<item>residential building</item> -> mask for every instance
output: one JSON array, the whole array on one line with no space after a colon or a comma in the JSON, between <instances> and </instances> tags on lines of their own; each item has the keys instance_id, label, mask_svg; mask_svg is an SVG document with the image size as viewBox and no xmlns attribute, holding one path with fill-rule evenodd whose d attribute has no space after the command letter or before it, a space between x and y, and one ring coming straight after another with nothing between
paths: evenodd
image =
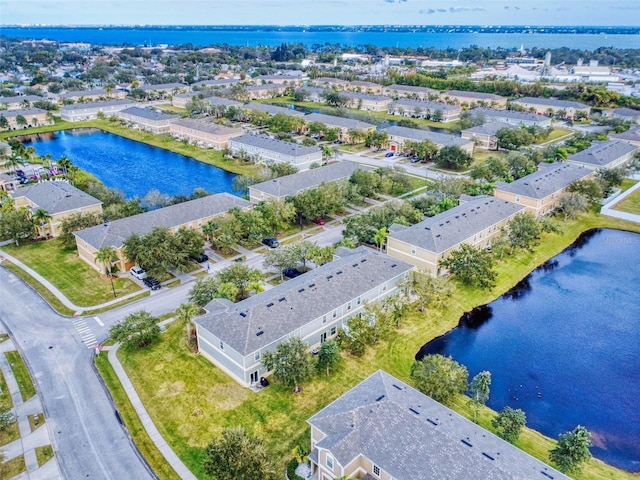
<instances>
[{"instance_id":1,"label":"residential building","mask_svg":"<svg viewBox=\"0 0 640 480\"><path fill-rule=\"evenodd\" d=\"M113 265L121 271L127 271L132 265L126 257L124 250L124 243L133 233L141 236L151 232L155 227L164 227L175 233L181 228L201 230L203 225L215 217L224 214L232 208L246 208L250 206L249 202L243 199L227 193L220 193L177 204L109 222L75 232L77 250L80 258L98 271L102 268L96 261L96 253L103 247L112 247L116 250L117 258Z\"/></svg>"},{"instance_id":2,"label":"residential building","mask_svg":"<svg viewBox=\"0 0 640 480\"><path fill-rule=\"evenodd\" d=\"M148 108L134 107L129 107L117 114L121 119L134 124L136 128L158 134L164 133L168 133L170 129L170 124L180 118L180 116L176 114L168 114Z\"/></svg>"},{"instance_id":3,"label":"residential building","mask_svg":"<svg viewBox=\"0 0 640 480\"><path fill-rule=\"evenodd\" d=\"M123 90L114 90L108 91L104 89L92 89L94 90L70 91L58 95L58 99L62 104L66 101L78 102L79 101L95 101L109 99L121 99L126 97L127 92Z\"/></svg>"},{"instance_id":4,"label":"residential building","mask_svg":"<svg viewBox=\"0 0 640 480\"><path fill-rule=\"evenodd\" d=\"M42 125L49 125L53 124L53 120L46 110L35 108L23 108L21 109L17 109L2 111L0 111L0 117L4 117L7 121L8 129L22 129Z\"/></svg>"},{"instance_id":5,"label":"residential building","mask_svg":"<svg viewBox=\"0 0 640 480\"><path fill-rule=\"evenodd\" d=\"M623 141L635 146L640 147L640 125L632 128L627 131L619 133L609 133L609 139Z\"/></svg>"},{"instance_id":6,"label":"residential building","mask_svg":"<svg viewBox=\"0 0 640 480\"><path fill-rule=\"evenodd\" d=\"M371 111L386 111L393 100L389 97L375 94L346 91L341 94L341 95L348 99L347 107L357 109Z\"/></svg>"},{"instance_id":7,"label":"residential building","mask_svg":"<svg viewBox=\"0 0 640 480\"><path fill-rule=\"evenodd\" d=\"M469 154L473 155L474 143L464 138L448 134L439 133L428 130L415 129L397 126L393 126L382 129L389 135L389 149L394 152L404 150L407 141L418 142L429 140L433 142L440 149L446 146L457 146Z\"/></svg>"},{"instance_id":8,"label":"residential building","mask_svg":"<svg viewBox=\"0 0 640 480\"><path fill-rule=\"evenodd\" d=\"M189 85L178 83L166 83L164 84L144 84L137 87L145 92L146 92L148 98L154 97L152 98L165 97L181 93L185 93L190 91Z\"/></svg>"},{"instance_id":9,"label":"residential building","mask_svg":"<svg viewBox=\"0 0 640 480\"><path fill-rule=\"evenodd\" d=\"M322 184L349 179L354 172L362 168L358 164L348 161L343 161L316 168L307 170L249 186L249 200L253 203L258 203L267 199L283 200L287 198L298 194L306 190L318 187Z\"/></svg>"},{"instance_id":10,"label":"residential building","mask_svg":"<svg viewBox=\"0 0 640 480\"><path fill-rule=\"evenodd\" d=\"M271 162L280 163L288 163L295 166L300 170L308 169L313 163L322 164L322 152L320 148L316 146L304 146L297 143L288 142L280 140L263 135L246 134L229 140L229 147L233 155L238 157L247 156L254 158L256 162L267 163Z\"/></svg>"},{"instance_id":11,"label":"residential building","mask_svg":"<svg viewBox=\"0 0 640 480\"><path fill-rule=\"evenodd\" d=\"M314 113L304 116L304 118L307 123L318 122L323 124L330 128L339 128L339 139L345 142L350 142L351 140L349 130L356 130L365 134L376 129L375 125L353 119L323 114Z\"/></svg>"},{"instance_id":12,"label":"residential building","mask_svg":"<svg viewBox=\"0 0 640 480\"><path fill-rule=\"evenodd\" d=\"M107 117L112 116L125 109L138 105L136 101L125 99L120 99L116 100L110 100L82 103L60 106L60 116L62 120L74 122L97 119L100 113Z\"/></svg>"},{"instance_id":13,"label":"residential building","mask_svg":"<svg viewBox=\"0 0 640 480\"><path fill-rule=\"evenodd\" d=\"M554 99L550 98L524 97L519 99L510 101L510 103L532 113L551 116L557 115L563 118L572 119L576 119L578 115L583 115L587 117L590 115L591 109L589 106L578 102Z\"/></svg>"},{"instance_id":14,"label":"residential building","mask_svg":"<svg viewBox=\"0 0 640 480\"><path fill-rule=\"evenodd\" d=\"M460 198L465 202L456 207L409 227L395 224L390 227L387 239L387 253L396 258L411 263L421 270L435 276L448 272L439 264L464 243L479 248L487 248L491 246L492 239L501 233L501 229L518 213L525 210L525 206L496 198L487 196L467 197Z\"/></svg>"},{"instance_id":15,"label":"residential building","mask_svg":"<svg viewBox=\"0 0 640 480\"><path fill-rule=\"evenodd\" d=\"M462 110L459 106L451 105L445 103L411 99L407 98L403 98L394 102L389 106L388 113L408 117L428 119L445 123L451 122L459 119Z\"/></svg>"},{"instance_id":16,"label":"residential building","mask_svg":"<svg viewBox=\"0 0 640 480\"><path fill-rule=\"evenodd\" d=\"M438 98L440 92L436 90L424 87L394 84L383 88L383 94L392 97L396 99L401 98L410 98L420 100L432 100Z\"/></svg>"},{"instance_id":17,"label":"residential building","mask_svg":"<svg viewBox=\"0 0 640 480\"><path fill-rule=\"evenodd\" d=\"M198 89L209 88L224 88L232 86L242 82L242 79L217 79L215 80L208 80L197 82L192 85L193 87Z\"/></svg>"},{"instance_id":18,"label":"residential building","mask_svg":"<svg viewBox=\"0 0 640 480\"><path fill-rule=\"evenodd\" d=\"M66 181L55 180L53 181L46 181L16 189L11 195L15 201L15 208L27 207L31 213L39 209L45 210L51 217L46 224L37 227L39 236L46 237L58 237L61 233L61 225L66 218L76 214L83 214L102 213L102 202L78 189Z\"/></svg>"},{"instance_id":19,"label":"residential building","mask_svg":"<svg viewBox=\"0 0 640 480\"><path fill-rule=\"evenodd\" d=\"M439 95L445 102L457 104L456 105L473 107L484 106L499 109L505 109L507 105L507 98L499 95L479 92L473 92L454 90L443 92Z\"/></svg>"},{"instance_id":20,"label":"residential building","mask_svg":"<svg viewBox=\"0 0 640 480\"><path fill-rule=\"evenodd\" d=\"M19 180L15 177L11 175L4 173L0 173L0 191L8 192L12 192L16 190L20 185Z\"/></svg>"},{"instance_id":21,"label":"residential building","mask_svg":"<svg viewBox=\"0 0 640 480\"><path fill-rule=\"evenodd\" d=\"M30 108L34 102L44 101L48 100L43 97L35 95L20 95L18 96L4 97L0 97L0 113L2 113L2 110L10 110Z\"/></svg>"},{"instance_id":22,"label":"residential building","mask_svg":"<svg viewBox=\"0 0 640 480\"><path fill-rule=\"evenodd\" d=\"M550 118L526 112L521 112L513 110L504 110L485 108L480 107L469 110L469 114L476 117L481 117L487 122L502 122L510 125L523 126L534 126L544 128L553 126Z\"/></svg>"},{"instance_id":23,"label":"residential building","mask_svg":"<svg viewBox=\"0 0 640 480\"><path fill-rule=\"evenodd\" d=\"M319 77L314 80L315 85L322 88L331 88L337 90L342 90L346 89L349 84L349 82L345 80L340 79L331 77Z\"/></svg>"},{"instance_id":24,"label":"residential building","mask_svg":"<svg viewBox=\"0 0 640 480\"><path fill-rule=\"evenodd\" d=\"M214 108L217 106L223 106L227 108L231 107L246 108L245 104L225 97L213 96L205 98L205 103Z\"/></svg>"},{"instance_id":25,"label":"residential building","mask_svg":"<svg viewBox=\"0 0 640 480\"><path fill-rule=\"evenodd\" d=\"M171 135L180 140L187 140L199 146L206 148L212 148L216 150L222 150L228 146L230 139L243 135L245 131L241 128L232 128L205 121L186 118L182 118L171 122L169 131Z\"/></svg>"},{"instance_id":26,"label":"residential building","mask_svg":"<svg viewBox=\"0 0 640 480\"><path fill-rule=\"evenodd\" d=\"M0 157L8 156L11 154L12 150L11 146L8 144L2 141L0 141Z\"/></svg>"},{"instance_id":27,"label":"residential building","mask_svg":"<svg viewBox=\"0 0 640 480\"><path fill-rule=\"evenodd\" d=\"M242 385L248 387L255 384L268 373L262 362L263 353L274 351L278 345L295 336L308 343L310 348L336 336L340 328L345 328L348 320L361 313L366 303L372 303L397 293L399 286L413 268L412 265L366 247L353 250L339 248L336 252L337 259L235 304L225 300L215 299L205 307L207 314L193 319L196 326L199 353L217 366Z\"/></svg>"},{"instance_id":28,"label":"residential building","mask_svg":"<svg viewBox=\"0 0 640 480\"><path fill-rule=\"evenodd\" d=\"M614 118L619 118L626 121L632 121L630 122L640 123L640 110L636 110L628 108L617 108L613 109L611 113Z\"/></svg>"},{"instance_id":29,"label":"residential building","mask_svg":"<svg viewBox=\"0 0 640 480\"><path fill-rule=\"evenodd\" d=\"M300 78L295 76L285 75L261 75L250 79L257 84L271 84L289 86L298 86L300 82Z\"/></svg>"},{"instance_id":30,"label":"residential building","mask_svg":"<svg viewBox=\"0 0 640 480\"><path fill-rule=\"evenodd\" d=\"M364 81L352 81L347 83L346 90L351 90L351 91L367 93L374 94L382 94L382 85L376 83Z\"/></svg>"},{"instance_id":31,"label":"residential building","mask_svg":"<svg viewBox=\"0 0 640 480\"><path fill-rule=\"evenodd\" d=\"M567 159L567 163L574 164L595 170L601 168L611 169L625 164L630 161L638 150L638 147L627 142L616 140L608 141L594 141L590 147L584 150L571 155Z\"/></svg>"},{"instance_id":32,"label":"residential building","mask_svg":"<svg viewBox=\"0 0 640 480\"><path fill-rule=\"evenodd\" d=\"M249 85L245 87L245 91L247 96L250 100L272 98L284 95L290 86L282 84L265 84L261 85Z\"/></svg>"},{"instance_id":33,"label":"residential building","mask_svg":"<svg viewBox=\"0 0 640 480\"><path fill-rule=\"evenodd\" d=\"M494 150L498 148L497 132L503 129L517 128L518 127L501 122L496 121L494 122L487 123L466 129L461 131L461 138L471 141L479 148L490 150Z\"/></svg>"},{"instance_id":34,"label":"residential building","mask_svg":"<svg viewBox=\"0 0 640 480\"><path fill-rule=\"evenodd\" d=\"M494 193L494 197L525 206L530 212L538 216L550 213L556 208L563 193L567 191L568 186L574 181L590 179L595 174L593 170L567 163L542 164L537 171L511 183L497 182Z\"/></svg>"},{"instance_id":35,"label":"residential building","mask_svg":"<svg viewBox=\"0 0 640 480\"><path fill-rule=\"evenodd\" d=\"M268 114L273 116L277 114L282 114L290 116L299 117L303 117L304 113L290 108L272 105L268 104L254 103L248 103L242 107L248 110L256 110L268 113Z\"/></svg>"},{"instance_id":36,"label":"residential building","mask_svg":"<svg viewBox=\"0 0 640 480\"><path fill-rule=\"evenodd\" d=\"M320 103L324 102L323 94L328 90L324 88L305 86L300 89L307 92L308 94L307 100L311 102Z\"/></svg>"},{"instance_id":37,"label":"residential building","mask_svg":"<svg viewBox=\"0 0 640 480\"><path fill-rule=\"evenodd\" d=\"M307 420L311 427L311 451L310 456L312 480L332 480L338 478L361 478L369 480L482 479L507 480L519 479L538 480L570 480L568 477L389 374L380 369Z\"/></svg>"},{"instance_id":38,"label":"residential building","mask_svg":"<svg viewBox=\"0 0 640 480\"><path fill-rule=\"evenodd\" d=\"M193 98L200 94L197 92L189 92L185 93L179 93L172 96L171 101L171 105L178 108L186 108L188 104L192 102Z\"/></svg>"}]
</instances>

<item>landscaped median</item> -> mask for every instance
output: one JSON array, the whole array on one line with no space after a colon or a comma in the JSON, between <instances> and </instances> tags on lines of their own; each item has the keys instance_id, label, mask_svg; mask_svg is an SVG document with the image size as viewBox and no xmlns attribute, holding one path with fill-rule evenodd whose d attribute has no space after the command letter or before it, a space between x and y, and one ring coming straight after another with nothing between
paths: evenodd
<instances>
[{"instance_id":1,"label":"landscaped median","mask_svg":"<svg viewBox=\"0 0 640 480\"><path fill-rule=\"evenodd\" d=\"M226 427L242 426L251 434L258 434L264 439L272 455L280 460L283 471L294 447L300 443L309 445L308 418L378 369L382 369L404 381L410 381L409 374L416 353L423 344L455 327L461 315L476 306L488 303L516 284L534 268L560 252L575 240L581 232L594 228L615 228L640 232L640 225L592 214L578 220L560 224L563 234L543 233L542 244L532 252L521 251L498 266L498 284L491 292L459 287L445 311L429 311L420 314L414 307L403 321L402 328L387 341L382 341L360 358L344 355L341 364L332 370L330 378L321 374L305 385L302 394L293 394L289 388L274 384L256 394L242 387L204 358L194 353L187 347L183 325L171 324L156 345L138 351L120 350L118 355L145 406L163 437L198 478L207 478L202 467L206 445ZM517 443L521 449L548 463L548 453L555 441L526 428ZM638 475L629 474L592 459L575 479L639 479ZM454 408L470 419L473 415L466 397L458 397ZM495 413L485 408L480 411L479 424L493 431L490 420ZM121 410L124 404L121 396L113 395ZM116 390L121 387L112 379L107 382ZM98 363L107 361L99 356Z\"/></svg>"}]
</instances>

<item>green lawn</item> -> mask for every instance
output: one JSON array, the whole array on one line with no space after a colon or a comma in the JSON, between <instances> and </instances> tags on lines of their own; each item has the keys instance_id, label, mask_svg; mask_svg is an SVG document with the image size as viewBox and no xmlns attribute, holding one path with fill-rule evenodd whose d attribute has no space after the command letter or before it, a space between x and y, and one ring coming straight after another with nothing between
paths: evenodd
<instances>
[{"instance_id":1,"label":"green lawn","mask_svg":"<svg viewBox=\"0 0 640 480\"><path fill-rule=\"evenodd\" d=\"M262 435L272 453L284 466L291 456L291 450L298 442L309 442L306 419L378 369L383 369L405 381L409 381L409 372L416 351L427 341L445 333L456 326L461 315L476 306L488 303L513 286L534 268L564 249L583 231L597 227L619 228L640 232L640 225L589 214L576 221L561 223L564 234L545 234L542 245L533 252L520 252L498 266L498 285L491 293L467 288L458 288L445 312L418 313L414 308L404 320L402 328L389 340L380 343L362 358L344 357L329 379L321 375L305 385L302 394L293 395L289 388L273 385L257 394L240 386L201 356L195 354L186 347L183 329L177 324L170 325L157 345L141 351L120 351L119 356L145 405L161 433L180 457L199 478L206 478L201 467L206 444L225 427L241 425L250 432ZM593 459L575 479L639 479L639 475L630 475ZM554 442L531 430L526 430L517 444L526 451L545 462ZM470 417L465 397L460 397L454 409ZM480 424L490 429L491 412L487 408L480 414Z\"/></svg>"},{"instance_id":2,"label":"green lawn","mask_svg":"<svg viewBox=\"0 0 640 480\"><path fill-rule=\"evenodd\" d=\"M620 211L640 215L640 190L637 190L629 196L614 206L614 209Z\"/></svg>"},{"instance_id":3,"label":"green lawn","mask_svg":"<svg viewBox=\"0 0 640 480\"><path fill-rule=\"evenodd\" d=\"M564 137L568 137L573 135L574 133L572 130L558 127L554 127L551 132L549 136L540 143L551 143L560 139Z\"/></svg>"},{"instance_id":4,"label":"green lawn","mask_svg":"<svg viewBox=\"0 0 640 480\"><path fill-rule=\"evenodd\" d=\"M53 449L51 445L45 445L47 446L36 447L36 454L38 466L42 466L48 461L52 459L54 455L53 453Z\"/></svg>"},{"instance_id":5,"label":"green lawn","mask_svg":"<svg viewBox=\"0 0 640 480\"><path fill-rule=\"evenodd\" d=\"M12 479L18 475L26 471L26 466L23 455L19 455L13 459L6 462L0 467L0 480L7 480Z\"/></svg>"},{"instance_id":6,"label":"green lawn","mask_svg":"<svg viewBox=\"0 0 640 480\"><path fill-rule=\"evenodd\" d=\"M481 149L475 148L473 156L474 162L479 162L486 161L490 157L504 158L508 156L509 152L504 151L488 150Z\"/></svg>"},{"instance_id":7,"label":"green lawn","mask_svg":"<svg viewBox=\"0 0 640 480\"><path fill-rule=\"evenodd\" d=\"M638 183L638 181L630 178L625 178L620 186L621 192L623 192L627 190L637 183Z\"/></svg>"},{"instance_id":8,"label":"green lawn","mask_svg":"<svg viewBox=\"0 0 640 480\"><path fill-rule=\"evenodd\" d=\"M0 446L5 445L21 437L20 436L19 427L17 422L15 422L0 432ZM9 408L13 407L13 402L2 371L0 371L0 406L4 408Z\"/></svg>"},{"instance_id":9,"label":"green lawn","mask_svg":"<svg viewBox=\"0 0 640 480\"><path fill-rule=\"evenodd\" d=\"M36 421L36 414L30 415L28 415L28 417L30 428L32 432L41 427L45 422L45 418L43 413L39 413L37 414L38 416Z\"/></svg>"},{"instance_id":10,"label":"green lawn","mask_svg":"<svg viewBox=\"0 0 640 480\"><path fill-rule=\"evenodd\" d=\"M101 275L87 264L79 257L75 248L66 248L58 238L52 240L35 242L18 246L12 245L3 247L6 252L20 260L55 285L70 301L79 306L91 306L103 303L114 299L110 282L107 277ZM141 290L139 286L129 278L114 279L115 292L120 296Z\"/></svg>"},{"instance_id":11,"label":"green lawn","mask_svg":"<svg viewBox=\"0 0 640 480\"><path fill-rule=\"evenodd\" d=\"M23 360L17 351L13 350L5 353L6 358L10 365L19 388L22 398L25 402L36 394L35 388L30 376L29 372Z\"/></svg>"}]
</instances>

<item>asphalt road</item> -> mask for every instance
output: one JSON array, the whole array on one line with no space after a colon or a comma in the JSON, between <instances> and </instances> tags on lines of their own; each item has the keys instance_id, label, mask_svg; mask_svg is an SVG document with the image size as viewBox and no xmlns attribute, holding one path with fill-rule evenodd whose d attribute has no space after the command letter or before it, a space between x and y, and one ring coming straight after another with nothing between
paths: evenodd
<instances>
[{"instance_id":1,"label":"asphalt road","mask_svg":"<svg viewBox=\"0 0 640 480\"><path fill-rule=\"evenodd\" d=\"M150 479L154 478L147 469L129 440L126 432L116 419L113 406L92 367L91 358L94 353L83 344L70 319L58 315L29 287L7 270L0 268L0 319L13 335L31 371L41 396L45 410L46 422L63 475L68 479Z\"/></svg>"}]
</instances>

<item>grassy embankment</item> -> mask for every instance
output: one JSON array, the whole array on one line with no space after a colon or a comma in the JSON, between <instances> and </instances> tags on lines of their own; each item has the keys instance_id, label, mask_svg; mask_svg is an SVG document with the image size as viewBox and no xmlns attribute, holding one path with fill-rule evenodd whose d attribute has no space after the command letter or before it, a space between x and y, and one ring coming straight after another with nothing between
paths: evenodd
<instances>
[{"instance_id":1,"label":"grassy embankment","mask_svg":"<svg viewBox=\"0 0 640 480\"><path fill-rule=\"evenodd\" d=\"M562 223L563 234L544 234L541 245L532 252L520 252L498 266L498 284L491 292L459 287L445 310L420 313L413 309L404 320L402 328L389 339L368 350L363 358L345 357L329 378L322 375L305 384L303 393L295 396L287 389L275 384L257 394L241 387L202 357L194 354L186 347L183 328L175 324L170 326L157 345L140 351L120 351L119 356L137 390L160 432L180 457L199 478L205 478L202 466L205 445L225 427L241 425L249 431L263 436L271 452L284 465L291 455L291 449L299 442L308 443L307 418L378 369L383 369L405 381L409 381L409 371L416 351L426 342L454 328L462 314L476 306L488 303L513 286L535 267L560 252L576 239L581 232L593 228L616 228L640 232L640 226L590 213L577 221ZM555 442L530 429L526 429L517 443L519 447L543 461L548 461L548 452ZM636 479L640 477L614 468L592 459L575 479ZM464 397L460 397L453 408L470 419L472 414ZM492 431L490 420L495 413L483 408L478 423Z\"/></svg>"}]
</instances>

